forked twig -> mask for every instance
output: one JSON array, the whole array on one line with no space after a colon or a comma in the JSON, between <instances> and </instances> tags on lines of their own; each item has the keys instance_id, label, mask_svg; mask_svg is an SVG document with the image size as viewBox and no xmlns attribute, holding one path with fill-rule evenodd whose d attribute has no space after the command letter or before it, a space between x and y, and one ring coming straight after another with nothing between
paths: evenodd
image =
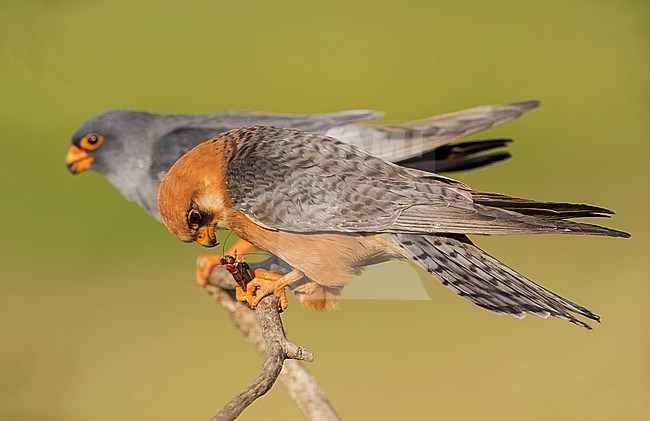
<instances>
[{"instance_id":1,"label":"forked twig","mask_svg":"<svg viewBox=\"0 0 650 421\"><path fill-rule=\"evenodd\" d=\"M266 355L259 375L255 380L212 417L211 421L222 420L233 420L247 407L271 388L278 377L292 399L307 418L313 420L336 420L340 419L326 395L318 385L316 380L298 360L313 361L313 354L305 348L296 345L287 340L279 312L279 299L274 295L263 298L253 312L247 305L237 302L234 297L234 284L231 275L221 267L217 267L211 274L208 284L203 287L210 296L228 312L233 323L261 355Z\"/></svg>"}]
</instances>

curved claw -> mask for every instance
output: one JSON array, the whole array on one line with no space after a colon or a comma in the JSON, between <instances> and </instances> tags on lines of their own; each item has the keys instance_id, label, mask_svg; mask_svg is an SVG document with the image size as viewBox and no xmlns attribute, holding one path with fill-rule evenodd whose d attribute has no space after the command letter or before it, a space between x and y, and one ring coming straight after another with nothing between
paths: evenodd
<instances>
[{"instance_id":1,"label":"curved claw","mask_svg":"<svg viewBox=\"0 0 650 421\"><path fill-rule=\"evenodd\" d=\"M288 285L305 277L300 271L294 270L283 276L263 269L258 269L254 271L254 279L247 284L245 295L242 300L248 302L251 308L255 308L263 298L271 294L276 295L280 300L280 312L284 311L288 306L288 301L285 290Z\"/></svg>"},{"instance_id":2,"label":"curved claw","mask_svg":"<svg viewBox=\"0 0 650 421\"><path fill-rule=\"evenodd\" d=\"M245 300L253 310L263 298L271 294L276 295L280 300L280 311L284 311L288 305L288 300L285 293L286 283L282 282L282 276L262 269L257 269L254 273L254 279L246 285Z\"/></svg>"},{"instance_id":3,"label":"curved claw","mask_svg":"<svg viewBox=\"0 0 650 421\"><path fill-rule=\"evenodd\" d=\"M239 286L237 284L235 292L236 294L236 301L241 302L247 302L247 295L245 291Z\"/></svg>"},{"instance_id":4,"label":"curved claw","mask_svg":"<svg viewBox=\"0 0 650 421\"><path fill-rule=\"evenodd\" d=\"M264 279L254 278L248 285L243 297L241 297L241 301L246 301L253 310L263 298L271 294L276 295L280 300L280 307L278 310L281 312L285 310L288 306L288 301L285 290L286 285L284 286L280 286L275 282Z\"/></svg>"}]
</instances>

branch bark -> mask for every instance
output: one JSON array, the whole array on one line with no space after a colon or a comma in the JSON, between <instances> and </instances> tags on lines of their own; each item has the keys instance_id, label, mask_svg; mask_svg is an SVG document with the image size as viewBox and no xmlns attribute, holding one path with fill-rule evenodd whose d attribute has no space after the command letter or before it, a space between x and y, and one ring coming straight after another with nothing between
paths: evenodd
<instances>
[{"instance_id":1,"label":"branch bark","mask_svg":"<svg viewBox=\"0 0 650 421\"><path fill-rule=\"evenodd\" d=\"M208 283L203 288L229 315L235 326L259 354L266 357L259 375L252 383L236 396L210 420L212 421L233 420L255 400L267 392L278 378L303 414L310 420L339 420L340 418L324 392L319 386L316 380L298 360L313 361L311 352L288 341L280 318L278 298L272 295L264 298L253 312L247 305L235 301L233 277L220 266L212 272Z\"/></svg>"}]
</instances>

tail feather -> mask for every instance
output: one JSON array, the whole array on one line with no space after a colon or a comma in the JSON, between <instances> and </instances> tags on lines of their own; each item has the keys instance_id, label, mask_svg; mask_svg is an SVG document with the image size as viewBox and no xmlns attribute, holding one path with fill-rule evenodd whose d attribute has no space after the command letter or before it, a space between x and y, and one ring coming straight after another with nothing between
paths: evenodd
<instances>
[{"instance_id":1,"label":"tail feather","mask_svg":"<svg viewBox=\"0 0 650 421\"><path fill-rule=\"evenodd\" d=\"M429 152L424 153L421 158L426 159L453 159L466 157L478 153L506 146L507 144L513 141L510 139L490 139L488 140L468 141L450 145L446 145Z\"/></svg>"},{"instance_id":2,"label":"tail feather","mask_svg":"<svg viewBox=\"0 0 650 421\"><path fill-rule=\"evenodd\" d=\"M462 158L446 159L439 160L435 159L431 160L423 160L415 159L408 163L397 163L401 166L415 169L432 173L442 173L468 170L483 167L510 158L510 154L506 152L489 154Z\"/></svg>"},{"instance_id":3,"label":"tail feather","mask_svg":"<svg viewBox=\"0 0 650 421\"><path fill-rule=\"evenodd\" d=\"M534 217L553 220L583 217L608 217L615 212L601 207L583 204L577 204L557 202L543 202L493 193L477 192L472 192L472 197L475 203L491 207L503 209Z\"/></svg>"},{"instance_id":4,"label":"tail feather","mask_svg":"<svg viewBox=\"0 0 650 421\"><path fill-rule=\"evenodd\" d=\"M474 203L469 209L460 205L450 206L441 212L440 208L429 204L413 206L402 211L396 219L392 221L388 231L396 233L414 233L425 234L436 233L473 234L519 235L538 234L565 234L594 235L627 238L631 237L629 233L592 224L575 222L561 218L542 218L525 214L521 212Z\"/></svg>"},{"instance_id":5,"label":"tail feather","mask_svg":"<svg viewBox=\"0 0 650 421\"><path fill-rule=\"evenodd\" d=\"M588 309L559 296L529 280L481 250L477 247L464 235L429 235L393 234L392 238L403 251L405 255L437 278L446 286L468 300L481 307L497 313L506 314L522 319L527 313L543 317L554 316L591 330L591 327L577 318L571 313L575 313L599 322L600 317Z\"/></svg>"},{"instance_id":6,"label":"tail feather","mask_svg":"<svg viewBox=\"0 0 650 421\"><path fill-rule=\"evenodd\" d=\"M494 153L474 156L475 154L502 147L512 141L509 139L495 139L491 140L485 140L464 142L452 145L446 145L418 156L397 162L396 164L406 167L434 173L458 171L472 169L485 166L509 158L510 154L506 152Z\"/></svg>"}]
</instances>

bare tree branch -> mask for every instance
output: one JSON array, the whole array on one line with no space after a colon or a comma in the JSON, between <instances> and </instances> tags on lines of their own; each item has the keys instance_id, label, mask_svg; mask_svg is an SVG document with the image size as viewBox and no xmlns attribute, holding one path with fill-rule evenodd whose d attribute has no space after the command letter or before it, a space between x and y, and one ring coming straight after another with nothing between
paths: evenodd
<instances>
[{"instance_id":1,"label":"bare tree branch","mask_svg":"<svg viewBox=\"0 0 650 421\"><path fill-rule=\"evenodd\" d=\"M315 378L297 360L313 361L313 356L310 351L294 344L287 340L278 309L278 298L274 296L266 297L260 302L255 311L249 309L247 305L237 302L234 297L234 284L231 275L221 267L217 267L212 273L208 284L202 288L229 313L233 323L253 346L259 354L266 356L260 374L252 383L230 401L211 421L235 419L244 409L270 389L278 377L291 397L304 415L310 420L339 420L339 417L326 395L318 385Z\"/></svg>"}]
</instances>

